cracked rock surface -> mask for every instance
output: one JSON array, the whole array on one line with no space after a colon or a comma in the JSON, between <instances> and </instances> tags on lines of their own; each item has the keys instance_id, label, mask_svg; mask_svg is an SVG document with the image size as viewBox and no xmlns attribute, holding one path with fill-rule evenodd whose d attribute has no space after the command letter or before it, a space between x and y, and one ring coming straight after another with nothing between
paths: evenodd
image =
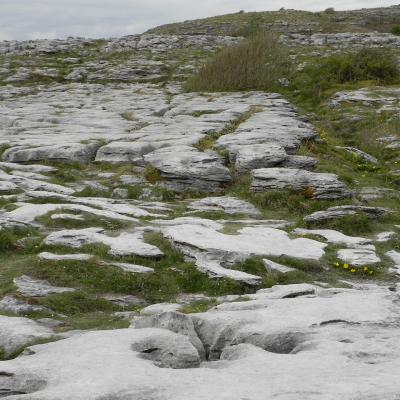
<instances>
[{"instance_id":1,"label":"cracked rock surface","mask_svg":"<svg viewBox=\"0 0 400 400\"><path fill-rule=\"evenodd\" d=\"M186 92L183 82L220 48L237 44L243 38L228 36L211 34L212 26L199 35L189 20L186 34L148 34L101 40L80 38L0 42L0 397L12 400L338 400L398 400L400 360L400 285L399 135L397 121L400 92L396 85L349 89L341 84L320 106L307 113L287 77L279 79L282 94L257 91L205 93ZM315 24L274 22L265 26L287 32L280 40L290 46L290 61L303 70L311 60L347 49L383 46L398 54L399 38L387 33L319 33ZM379 129L371 122L386 121Z\"/></svg>"}]
</instances>

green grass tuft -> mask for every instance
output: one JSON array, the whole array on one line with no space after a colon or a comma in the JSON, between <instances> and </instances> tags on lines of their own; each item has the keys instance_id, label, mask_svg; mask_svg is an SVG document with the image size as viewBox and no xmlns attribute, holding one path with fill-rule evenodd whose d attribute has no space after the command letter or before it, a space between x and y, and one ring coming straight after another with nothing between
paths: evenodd
<instances>
[{"instance_id":1,"label":"green grass tuft","mask_svg":"<svg viewBox=\"0 0 400 400\"><path fill-rule=\"evenodd\" d=\"M279 86L279 79L287 76L291 68L288 51L280 44L277 36L269 32L262 32L242 42L235 46L223 49L211 60L202 67L198 73L187 81L184 86L186 91L232 91L255 90L273 90Z\"/></svg>"}]
</instances>

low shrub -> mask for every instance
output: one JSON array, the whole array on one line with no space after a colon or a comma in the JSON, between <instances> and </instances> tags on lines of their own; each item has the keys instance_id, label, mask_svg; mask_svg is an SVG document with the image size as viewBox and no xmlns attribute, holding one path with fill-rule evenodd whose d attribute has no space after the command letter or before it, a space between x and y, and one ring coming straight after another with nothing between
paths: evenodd
<instances>
[{"instance_id":1,"label":"low shrub","mask_svg":"<svg viewBox=\"0 0 400 400\"><path fill-rule=\"evenodd\" d=\"M390 33L394 34L392 35L400 36L400 25L396 25L395 27L394 25L390 31Z\"/></svg>"},{"instance_id":2,"label":"low shrub","mask_svg":"<svg viewBox=\"0 0 400 400\"><path fill-rule=\"evenodd\" d=\"M256 90L273 90L280 85L278 80L288 76L291 69L291 65L288 50L279 42L278 38L275 34L268 32L262 32L244 40L235 46L226 48L221 51L212 59L203 66L197 74L190 78L185 84L185 90L190 91L233 91Z\"/></svg>"},{"instance_id":3,"label":"low shrub","mask_svg":"<svg viewBox=\"0 0 400 400\"><path fill-rule=\"evenodd\" d=\"M318 62L311 63L293 78L292 88L298 93L306 99L313 102L318 102L329 94L331 89L343 84L353 84L365 81L372 81L379 85L392 84L397 82L400 78L400 74L396 59L393 54L384 49L369 48L353 53L344 53L330 56Z\"/></svg>"},{"instance_id":4,"label":"low shrub","mask_svg":"<svg viewBox=\"0 0 400 400\"><path fill-rule=\"evenodd\" d=\"M392 83L399 78L399 72L396 60L394 56L385 50L381 49L363 49L356 53L347 55L333 56L329 57L322 65L322 71L328 79L338 83L343 83L356 81L375 80L381 83Z\"/></svg>"}]
</instances>

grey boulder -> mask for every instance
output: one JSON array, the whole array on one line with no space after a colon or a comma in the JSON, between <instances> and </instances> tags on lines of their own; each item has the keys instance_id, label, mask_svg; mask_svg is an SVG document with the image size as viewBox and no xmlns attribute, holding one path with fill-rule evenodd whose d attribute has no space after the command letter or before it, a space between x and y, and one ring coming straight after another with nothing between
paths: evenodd
<instances>
[{"instance_id":1,"label":"grey boulder","mask_svg":"<svg viewBox=\"0 0 400 400\"><path fill-rule=\"evenodd\" d=\"M29 148L14 147L9 149L4 152L3 159L5 161L18 163L19 162L31 162L44 161L48 160L62 162L74 162L87 163L94 159L98 144L85 144L75 143L77 144L58 145L44 146Z\"/></svg>"},{"instance_id":2,"label":"grey boulder","mask_svg":"<svg viewBox=\"0 0 400 400\"><path fill-rule=\"evenodd\" d=\"M228 168L224 166L222 157L213 151L201 152L194 148L189 146L172 146L174 147L162 148L157 150L144 156L145 162L154 167L160 174L161 178L165 180L164 184L167 188L178 191L194 190L203 191L218 191L222 185L231 181L231 176Z\"/></svg>"},{"instance_id":3,"label":"grey boulder","mask_svg":"<svg viewBox=\"0 0 400 400\"><path fill-rule=\"evenodd\" d=\"M251 190L255 192L261 192L271 190L280 190L284 189L298 191L309 191L308 195L313 198L318 199L338 199L350 197L351 193L335 174L325 173L315 173L299 169L283 168L256 169L252 173L253 178Z\"/></svg>"}]
</instances>

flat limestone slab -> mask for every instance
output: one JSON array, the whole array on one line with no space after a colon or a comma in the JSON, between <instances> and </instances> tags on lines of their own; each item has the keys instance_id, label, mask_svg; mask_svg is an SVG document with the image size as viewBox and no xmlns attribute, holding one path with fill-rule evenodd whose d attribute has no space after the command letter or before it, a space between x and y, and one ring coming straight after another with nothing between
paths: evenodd
<instances>
[{"instance_id":1,"label":"flat limestone slab","mask_svg":"<svg viewBox=\"0 0 400 400\"><path fill-rule=\"evenodd\" d=\"M0 315L0 348L4 351L6 356L9 355L14 351L19 349L19 348L36 340L50 338L54 335L53 331L27 318L13 317L9 317Z\"/></svg>"},{"instance_id":2,"label":"flat limestone slab","mask_svg":"<svg viewBox=\"0 0 400 400\"><path fill-rule=\"evenodd\" d=\"M94 257L93 256L89 254L58 254L47 252L43 252L38 254L38 258L43 260L56 261L87 261Z\"/></svg>"},{"instance_id":3,"label":"flat limestone slab","mask_svg":"<svg viewBox=\"0 0 400 400\"><path fill-rule=\"evenodd\" d=\"M335 230L325 229L306 229L298 228L294 230L293 229L292 233L298 235L306 235L308 234L321 236L325 238L329 243L340 244L344 244L350 247L363 247L371 245L372 241L369 239L358 237L354 237L346 235L340 232Z\"/></svg>"},{"instance_id":4,"label":"flat limestone slab","mask_svg":"<svg viewBox=\"0 0 400 400\"><path fill-rule=\"evenodd\" d=\"M219 211L224 212L228 214L246 214L254 216L258 216L261 215L260 211L254 206L250 203L240 199L234 197L228 196L222 196L218 197L208 197L198 200L192 202L189 206L189 208L196 211L205 212L212 212Z\"/></svg>"},{"instance_id":5,"label":"flat limestone slab","mask_svg":"<svg viewBox=\"0 0 400 400\"><path fill-rule=\"evenodd\" d=\"M305 238L291 239L286 232L278 229L262 227L248 227L240 229L237 235L230 235L219 232L206 226L186 224L181 224L163 229L165 236L173 242L181 245L190 247L207 252L223 252L248 256L256 255L265 256L285 256L302 259L310 259L319 260L324 254L324 249L327 245L317 241Z\"/></svg>"},{"instance_id":6,"label":"flat limestone slab","mask_svg":"<svg viewBox=\"0 0 400 400\"><path fill-rule=\"evenodd\" d=\"M323 400L369 398L395 399L400 389L398 374L400 368L399 331L389 322L398 318L397 295L384 287L368 285L363 290L347 289L321 289L316 294L285 298L281 289L277 290L275 299L268 292L253 303L254 309L240 309L246 302L235 303L237 309L228 310L216 309L205 313L189 315L196 329L188 330L175 313L171 313L171 325L166 319L168 315L161 316L165 329L152 328L99 331L84 333L53 343L31 347L32 355L0 363L2 374L0 378L1 387L20 392L30 391L29 398L44 400L81 400L124 397L128 399L221 400L244 399ZM193 347L189 345L190 335L197 334L211 360L200 364ZM182 333L167 332L180 327ZM306 288L300 286L296 293L301 294ZM293 284L288 293L295 293L296 289Z\"/></svg>"},{"instance_id":7,"label":"flat limestone slab","mask_svg":"<svg viewBox=\"0 0 400 400\"><path fill-rule=\"evenodd\" d=\"M14 279L14 283L16 286L20 294L26 297L44 297L50 294L55 294L75 291L76 289L72 288L60 287L52 286L49 282L42 280L38 280L25 275L19 277Z\"/></svg>"},{"instance_id":8,"label":"flat limestone slab","mask_svg":"<svg viewBox=\"0 0 400 400\"><path fill-rule=\"evenodd\" d=\"M345 262L349 263L350 265L359 266L366 266L380 263L381 259L377 256L374 250L362 249L343 249L338 251L338 258Z\"/></svg>"},{"instance_id":9,"label":"flat limestone slab","mask_svg":"<svg viewBox=\"0 0 400 400\"><path fill-rule=\"evenodd\" d=\"M280 190L285 189L299 191L308 191L310 197L317 199L340 199L352 196L345 184L340 181L337 175L326 173L315 173L300 169L290 168L260 168L252 171L253 180L251 186L251 191L260 192L271 190Z\"/></svg>"},{"instance_id":10,"label":"flat limestone slab","mask_svg":"<svg viewBox=\"0 0 400 400\"><path fill-rule=\"evenodd\" d=\"M69 230L63 230L55 232L47 236L44 242L48 245L61 245L74 248L79 248L85 245L100 243L110 247L109 254L114 256L135 255L152 258L157 258L163 256L163 252L155 246L148 244L143 241L143 232L133 232L135 233L123 232L118 236L114 237L106 235L102 228L85 228L87 229Z\"/></svg>"}]
</instances>

